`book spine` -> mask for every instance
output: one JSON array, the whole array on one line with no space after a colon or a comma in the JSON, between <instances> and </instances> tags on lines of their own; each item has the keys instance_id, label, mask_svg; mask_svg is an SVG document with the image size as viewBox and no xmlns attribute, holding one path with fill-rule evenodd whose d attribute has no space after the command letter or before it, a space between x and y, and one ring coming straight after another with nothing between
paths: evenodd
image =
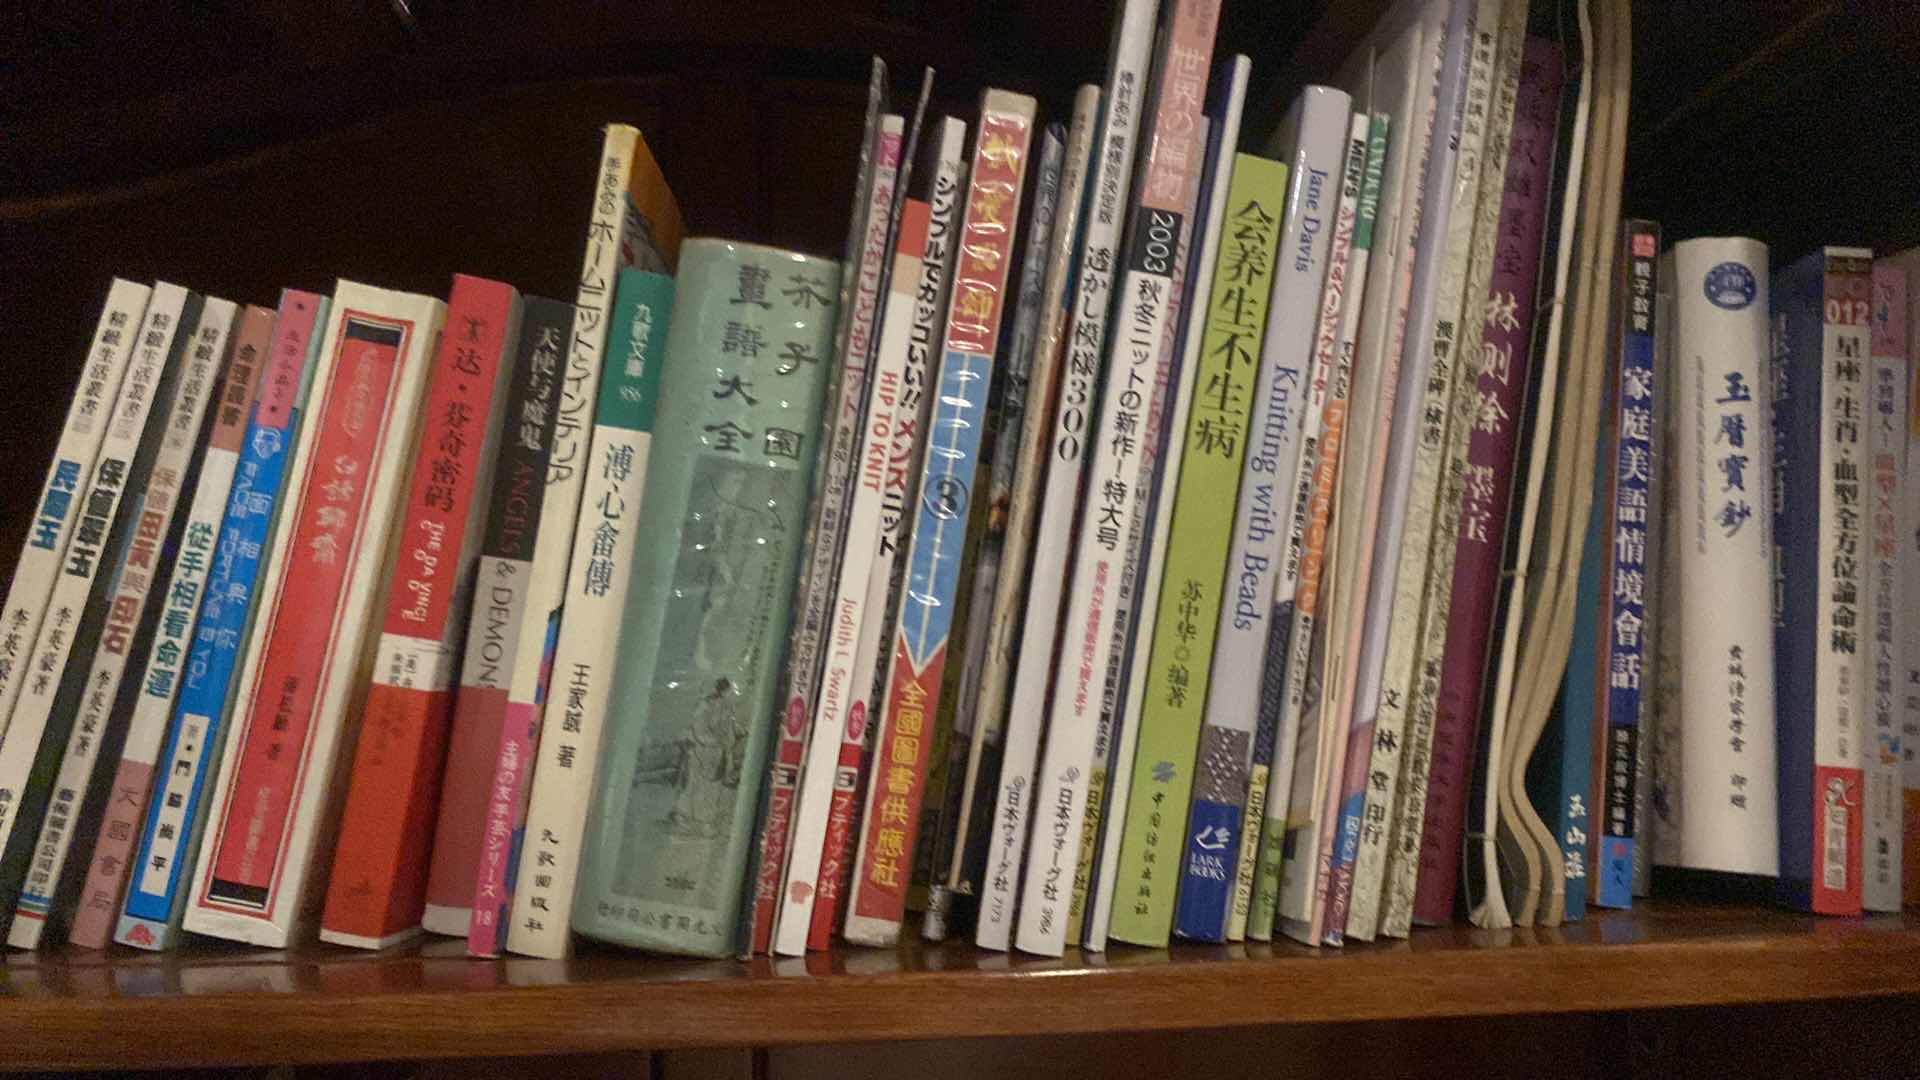
<instances>
[{"instance_id":1,"label":"book spine","mask_svg":"<svg viewBox=\"0 0 1920 1080\"><path fill-rule=\"evenodd\" d=\"M115 277L108 292L35 508L33 519L9 581L0 628L0 737L4 737L14 706L27 679L26 660L36 640L81 507L84 484L101 449L120 389L137 346L151 288Z\"/></svg>"},{"instance_id":2,"label":"book spine","mask_svg":"<svg viewBox=\"0 0 1920 1080\"><path fill-rule=\"evenodd\" d=\"M632 579L636 525L640 518L673 298L673 279L648 270L622 270L599 394L583 508L576 525L567 612L554 658L565 696L556 697L557 721L543 741L535 768L524 843L520 849L505 947L513 952L550 958L564 957L569 943L570 914L581 854L580 843L610 707L612 678L618 658L619 620Z\"/></svg>"},{"instance_id":3,"label":"book spine","mask_svg":"<svg viewBox=\"0 0 1920 1080\"><path fill-rule=\"evenodd\" d=\"M635 131L627 197L618 243L609 256L600 256L598 235L590 232L587 258L576 296L575 321L555 418L542 511L543 528L534 539L534 554L525 579L526 606L511 668L506 720L493 756L493 776L485 809L486 833L475 887L487 900L474 906L498 909L510 901L507 878L524 828L527 803L567 587L573 531L581 509L593 414L619 267L630 265L665 273L673 267L673 253L649 250L660 226L643 215L648 202L671 207L672 199L645 143ZM498 843L497 832L504 823L507 843Z\"/></svg>"},{"instance_id":4,"label":"book spine","mask_svg":"<svg viewBox=\"0 0 1920 1080\"><path fill-rule=\"evenodd\" d=\"M1410 929L1429 785L1440 676L1452 602L1453 574L1458 552L1460 511L1465 502L1466 466L1471 437L1482 419L1478 381L1486 363L1484 310L1493 274L1524 57L1527 5L1508 3L1500 12L1494 45L1493 102L1482 156L1467 279L1458 324L1457 365L1447 441L1444 451L1424 585L1426 603L1412 657L1406 757L1385 850L1386 862L1379 898L1378 933L1404 938ZM1489 423L1505 423L1512 418L1488 417Z\"/></svg>"},{"instance_id":5,"label":"book spine","mask_svg":"<svg viewBox=\"0 0 1920 1080\"><path fill-rule=\"evenodd\" d=\"M573 305L539 297L524 301L502 422L504 427L490 475L491 485L449 734L421 924L432 933L465 937L470 931L475 884L489 826L487 815L495 770L495 756L507 718L509 685L529 602L527 588L536 541L545 525L543 491L549 470L566 341L578 317Z\"/></svg>"},{"instance_id":6,"label":"book spine","mask_svg":"<svg viewBox=\"0 0 1920 1080\"><path fill-rule=\"evenodd\" d=\"M1526 42L1509 148L1491 282L1483 314L1483 342L1475 384L1477 398L1468 443L1444 645L1440 663L1426 803L1412 919L1424 923L1445 923L1451 916L1461 857L1462 835L1498 586L1501 552L1512 488L1520 422L1530 376L1531 341L1553 149L1563 73L1558 46L1537 37Z\"/></svg>"},{"instance_id":7,"label":"book spine","mask_svg":"<svg viewBox=\"0 0 1920 1080\"><path fill-rule=\"evenodd\" d=\"M1415 660L1425 610L1427 573L1432 560L1439 489L1451 434L1453 405L1464 365L1461 314L1471 263L1474 228L1497 54L1499 0L1479 0L1468 12L1463 28L1467 78L1454 112L1447 152L1435 158L1438 195L1447 207L1432 268L1432 305L1410 343L1424 376L1392 448L1370 580L1354 710L1342 767L1330 773L1340 788L1338 818L1322 835L1322 855L1330 855L1330 871L1316 898L1313 930L1331 945L1345 938L1350 912L1356 905L1363 914L1354 924L1355 936L1370 941L1376 932L1388 844L1406 788Z\"/></svg>"},{"instance_id":8,"label":"book spine","mask_svg":"<svg viewBox=\"0 0 1920 1080\"><path fill-rule=\"evenodd\" d=\"M248 422L272 345L274 310L249 306L234 331L235 345L223 384L213 400L215 416L183 535L183 547L167 580L158 628L150 642L139 687L132 699L121 756L105 790L111 798L91 816L101 819L91 848L76 840L74 850L90 851L84 880L71 871L55 893L40 892L45 901L37 910L24 899L13 930L39 924L43 929L26 931L38 938L45 936L45 927L78 897L68 940L85 948L103 948L110 936L127 874L128 860L147 806L153 770L185 672L196 624L219 552L218 537L239 462Z\"/></svg>"},{"instance_id":9,"label":"book spine","mask_svg":"<svg viewBox=\"0 0 1920 1080\"><path fill-rule=\"evenodd\" d=\"M997 776L1005 734L1004 697L1012 655L1011 636L1023 594L1025 550L1018 550L1026 537L1009 536L1014 496L1035 494L1046 456L1039 419L1047 415L1058 353L1039 356L1043 293L1059 204L1067 136L1065 125L1055 122L1041 133L1017 296L990 467L989 502L969 607L967 652L960 670L953 761L962 782L949 792L949 813L956 825L933 836L933 865L940 879L930 887L923 935L929 940L943 940L958 897L971 907L988 818L993 809L985 798L992 784L981 785L980 776Z\"/></svg>"},{"instance_id":10,"label":"book spine","mask_svg":"<svg viewBox=\"0 0 1920 1080\"><path fill-rule=\"evenodd\" d=\"M1897 557L1900 578L1895 598L1900 612L1920 612L1920 372L1915 372L1915 328L1920 326L1920 289L1913 286L1912 271L1920 255L1908 255L1889 264L1900 275L1889 282L1894 290L1884 311L1885 333L1905 358L1909 395L1904 407L1906 444L1903 454L1903 498L1899 512L1901 547ZM1902 746L1903 815L1902 890L1904 903L1920 903L1920 616L1909 615L1896 620L1896 631L1900 638L1897 672L1902 689L1898 696Z\"/></svg>"},{"instance_id":11,"label":"book spine","mask_svg":"<svg viewBox=\"0 0 1920 1080\"><path fill-rule=\"evenodd\" d=\"M1778 694L1782 897L1788 904L1820 914L1858 914L1861 909L1864 678L1859 663L1861 582L1860 578L1862 426L1871 284L1870 253L1856 248L1827 248L1796 263L1775 279L1773 326L1776 533L1780 548L1774 589Z\"/></svg>"},{"instance_id":12,"label":"book spine","mask_svg":"<svg viewBox=\"0 0 1920 1080\"><path fill-rule=\"evenodd\" d=\"M200 309L201 297L163 282L156 286L140 328L131 367L124 381L66 552L4 742L0 742L0 879L0 914L9 924L27 861L26 845L37 835L53 792L51 782L85 693L95 651L104 644L109 653L125 652L132 626L107 626L120 570L136 541L150 564L155 541L139 534L141 503L168 427L170 406L178 394L180 362ZM134 566L136 578L152 572ZM163 477L163 490L175 483Z\"/></svg>"},{"instance_id":13,"label":"book spine","mask_svg":"<svg viewBox=\"0 0 1920 1080\"><path fill-rule=\"evenodd\" d=\"M1045 508L1057 489L1078 492L1080 445L1073 433L1084 429L1085 381L1079 381L1080 406L1069 406L1068 395L1074 392L1066 336L1071 309L1075 259L1087 223L1082 211L1090 198L1100 98L1098 87L1083 85L1076 96L1053 227L1049 238L1034 380L1043 389L1027 410L1023 443L1031 448L1030 463L1017 481L1011 503L1006 560L997 589L987 658L995 668L984 680L979 708L984 718L1003 717L1006 730L995 789L982 797L993 805L975 908L976 943L985 948L1006 949L1012 922L1012 907L1025 847L1026 798L1039 748L1043 717L1038 709L1022 708L1021 690L1031 691L1035 678L1020 673L1051 659L1058 608L1058 578L1064 575L1065 537L1071 528L1042 531ZM1049 600L1037 600L1035 594L1049 594L1045 567L1055 569ZM1061 415L1077 407L1079 418L1066 425Z\"/></svg>"},{"instance_id":14,"label":"book spine","mask_svg":"<svg viewBox=\"0 0 1920 1080\"><path fill-rule=\"evenodd\" d=\"M435 819L452 702L452 685L477 551L487 474L504 409L502 352L515 337L519 298L511 286L457 274L450 290L447 331L438 342L398 528L399 555L388 585L370 686L358 718L362 735L355 751L321 919L321 940L364 948L382 948L416 931L424 901L427 847Z\"/></svg>"},{"instance_id":15,"label":"book spine","mask_svg":"<svg viewBox=\"0 0 1920 1080\"><path fill-rule=\"evenodd\" d=\"M1285 566L1298 579L1291 605L1274 604L1275 618L1269 629L1269 660L1262 673L1260 712L1254 732L1226 930L1226 940L1268 940L1271 936L1298 730L1311 689L1307 686L1323 595L1328 591L1329 533L1339 469L1346 446L1354 378L1354 364L1383 180L1390 120L1385 113L1356 114L1349 162L1343 186L1342 214L1351 198L1352 220L1345 264L1330 267L1325 303L1337 304L1339 313L1330 371L1316 374L1310 390L1320 403L1309 402L1308 416L1315 422L1304 433Z\"/></svg>"},{"instance_id":16,"label":"book spine","mask_svg":"<svg viewBox=\"0 0 1920 1080\"><path fill-rule=\"evenodd\" d=\"M169 566L203 565L213 541L209 526L189 541L188 489L196 487L215 413L208 406L224 393L230 336L238 310L230 301L206 299L184 346L182 376L167 415L165 430L146 491L142 494L132 542L118 569L99 648L91 658L84 693L52 772L44 778L54 792L41 821L33 830L15 830L14 842L31 841L21 861L24 876L18 883L6 874L0 884L19 899L8 934L8 944L27 949L37 948L49 919L65 915L51 911L55 892L63 883L69 850L92 851L110 781L128 734L134 702L147 676L144 662L155 642L168 595L156 578L170 577Z\"/></svg>"},{"instance_id":17,"label":"book spine","mask_svg":"<svg viewBox=\"0 0 1920 1080\"><path fill-rule=\"evenodd\" d=\"M775 768L768 775L757 839L755 912L748 930L754 952L767 952L776 930L796 826L796 814L814 713L813 697L821 667L820 652L834 587L830 574L836 569L848 484L859 437L858 412L865 375L864 365L849 371L848 346L857 312L861 265L871 233L873 183L887 93L886 67L877 56L871 65L864 124L843 257L839 265L838 303L829 359L826 426L816 451L804 538L807 554L799 574L797 607L785 660L786 694L776 730ZM856 384L851 390L845 385L850 374Z\"/></svg>"},{"instance_id":18,"label":"book spine","mask_svg":"<svg viewBox=\"0 0 1920 1080\"><path fill-rule=\"evenodd\" d=\"M866 703L850 679L866 614L866 591L879 522L878 493L856 481L856 462L865 462L865 444L874 437L866 425L881 372L869 368L891 217L902 146L903 118L884 115L873 146L867 204L859 216L864 225L856 272L852 326L843 360L832 428L834 436L820 498L822 506L809 575L812 588L827 600L817 633L809 632L808 678L813 682L800 699L806 727L797 794L793 802L780 907L774 921L773 950L784 955L803 955L822 887L832 890L825 904L828 926L832 920L851 822L853 790L839 791L837 782L849 753L854 784L865 739ZM842 751L850 740L859 746Z\"/></svg>"},{"instance_id":19,"label":"book spine","mask_svg":"<svg viewBox=\"0 0 1920 1080\"><path fill-rule=\"evenodd\" d=\"M1604 539L1611 551L1604 561L1605 679L1598 691L1603 707L1595 716L1596 738L1605 738L1604 770L1594 793L1594 808L1602 827L1588 851L1589 902L1602 907L1631 907L1633 853L1637 840L1632 801L1643 675L1648 659L1643 633L1648 615L1644 598L1651 461L1652 402L1665 388L1655 386L1652 361L1654 278L1659 245L1658 226L1635 220L1626 225L1625 297L1623 302L1618 381L1614 389L1613 441L1605 450L1611 462Z\"/></svg>"},{"instance_id":20,"label":"book spine","mask_svg":"<svg viewBox=\"0 0 1920 1080\"><path fill-rule=\"evenodd\" d=\"M874 774L868 790L845 929L848 940L865 944L891 944L898 936L921 811L934 716L951 641L953 607L961 581L959 561L966 531L1005 296L1035 108L1032 98L990 90L983 97L966 206L956 241L957 251L935 402L929 424L918 511L908 552L907 577L888 663L886 703L875 739Z\"/></svg>"},{"instance_id":21,"label":"book spine","mask_svg":"<svg viewBox=\"0 0 1920 1080\"><path fill-rule=\"evenodd\" d=\"M1905 305L1905 274L1884 262L1874 266L1871 323L1872 366L1869 393L1871 488L1870 538L1872 557L1868 570L1872 634L1871 737L1866 749L1864 844L1867 862L1862 905L1868 911L1899 912L1902 905L1903 736L1901 731L1898 675L1903 624L1910 616L1899 606L1899 511L1911 496L1905 489L1907 378L1903 317L1896 325L1886 314Z\"/></svg>"},{"instance_id":22,"label":"book spine","mask_svg":"<svg viewBox=\"0 0 1920 1080\"><path fill-rule=\"evenodd\" d=\"M360 671L369 664L375 606L388 561L430 353L443 321L440 301L343 282L337 286L314 385L318 398L295 453L284 557L274 560L264 594L263 629L249 644L248 680L234 706L234 731L223 756L218 804L196 867L194 891L183 924L190 931L275 947L285 946L312 911L314 856L338 814L340 746L354 735L347 711Z\"/></svg>"},{"instance_id":23,"label":"book spine","mask_svg":"<svg viewBox=\"0 0 1920 1080\"><path fill-rule=\"evenodd\" d=\"M1197 349L1188 349L1185 408L1169 438L1181 441L1177 467L1158 497L1169 506L1161 573L1147 585L1158 593L1143 644L1134 661L1142 670L1139 744L1146 756L1164 753L1149 725L1167 711L1192 715L1196 731L1205 706L1212 653L1222 602L1222 577L1247 447L1249 416L1285 201L1287 168L1283 163L1238 153L1221 159L1230 173L1214 180L1222 195L1208 208L1220 230L1205 238L1197 270L1209 282L1193 297ZM1186 849L1184 874L1157 890L1151 864L1173 865L1180 857L1174 823L1187 800L1169 797L1145 755L1122 756L1118 767L1131 772L1114 889L1129 896L1112 917L1111 934L1121 940L1165 944L1176 889L1181 897L1182 933L1192 937L1185 913L1199 889L1218 889L1217 877L1196 882L1195 858L1221 859L1218 846ZM1203 734L1201 799L1207 795L1208 755ZM1232 258L1210 258L1229 240L1234 245Z\"/></svg>"},{"instance_id":24,"label":"book spine","mask_svg":"<svg viewBox=\"0 0 1920 1080\"><path fill-rule=\"evenodd\" d=\"M124 905L117 896L118 882L89 886L72 934L81 944L104 946L107 933L122 943L153 950L171 948L184 913L187 878L196 862L208 809L208 781L224 745L232 688L255 623L257 582L268 549L274 549L283 477L299 427L302 402L318 350L328 299L289 289L283 293L257 395L246 428L180 685L158 758L124 758L101 845L116 845L94 856L95 869L127 878ZM151 785L145 809L119 819L121 804ZM137 825L122 838L121 824Z\"/></svg>"},{"instance_id":25,"label":"book spine","mask_svg":"<svg viewBox=\"0 0 1920 1080\"><path fill-rule=\"evenodd\" d=\"M610 699L623 703L619 722L608 725L587 815L572 914L573 929L589 937L671 953L717 957L735 955L756 824L754 817L773 734L766 722L784 696L782 653L804 550L804 518L830 365L791 361L795 352L820 357L831 348L837 263L758 246L694 239L682 248L645 489L646 511L638 520ZM765 271L767 307L730 304L738 282ZM730 323L766 336L768 346L748 354L728 345ZM753 383L755 393L715 395L717 385Z\"/></svg>"}]
</instances>

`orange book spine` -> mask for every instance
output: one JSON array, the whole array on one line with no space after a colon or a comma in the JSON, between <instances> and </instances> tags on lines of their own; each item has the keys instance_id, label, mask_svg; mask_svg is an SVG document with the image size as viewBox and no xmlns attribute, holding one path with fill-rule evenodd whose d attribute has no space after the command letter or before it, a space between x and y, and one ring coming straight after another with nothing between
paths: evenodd
<instances>
[{"instance_id":1,"label":"orange book spine","mask_svg":"<svg viewBox=\"0 0 1920 1080\"><path fill-rule=\"evenodd\" d=\"M437 812L453 698L452 689L487 499L486 476L506 399L505 346L516 338L521 299L512 287L482 278L455 275L445 330L436 350L431 386L423 412L376 664L366 701L322 917L321 939L345 945L380 949L418 932L424 907L429 849Z\"/></svg>"}]
</instances>

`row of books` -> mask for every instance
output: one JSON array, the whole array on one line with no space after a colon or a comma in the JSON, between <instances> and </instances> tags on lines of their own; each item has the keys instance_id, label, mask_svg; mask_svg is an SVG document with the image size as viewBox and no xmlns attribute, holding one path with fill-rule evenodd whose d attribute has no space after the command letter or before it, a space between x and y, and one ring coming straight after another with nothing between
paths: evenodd
<instances>
[{"instance_id":1,"label":"row of books","mask_svg":"<svg viewBox=\"0 0 1920 1080\"><path fill-rule=\"evenodd\" d=\"M1247 116L1247 58L1212 63L1219 0L1125 0L1116 12L1109 74L1052 124L1025 95L988 89L973 120L927 116L931 71L900 111L876 60L843 257L692 238L638 131L608 127L575 304L457 275L445 302L348 283L248 308L165 284L113 283L7 599L0 662L0 902L10 943L172 948L186 931L281 947L304 937L378 948L424 930L466 938L472 954L564 955L573 935L711 957L893 943L915 909L924 935L1041 953L1186 939L1369 940L1452 918L1461 891L1476 924L1552 923L1645 891L1649 864L1778 877L1802 907L1858 911L1864 873L1900 880L1899 742L1909 650L1894 569L1841 571L1903 538L1906 358L1887 352L1890 434L1867 435L1865 327L1902 307L1852 248L1809 257L1769 285L1765 247L1748 240L1662 242L1655 225L1619 219L1628 75L1625 4L1580 0L1564 39L1528 0L1401 0L1328 86L1303 87L1282 118ZM1848 659L1885 641L1872 676Z\"/></svg>"}]
</instances>

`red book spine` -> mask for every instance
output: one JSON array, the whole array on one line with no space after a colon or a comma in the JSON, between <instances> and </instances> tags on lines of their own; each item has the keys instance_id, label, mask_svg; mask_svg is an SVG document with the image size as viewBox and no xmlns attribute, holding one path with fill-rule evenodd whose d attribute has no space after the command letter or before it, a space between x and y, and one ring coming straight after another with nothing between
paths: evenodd
<instances>
[{"instance_id":1,"label":"red book spine","mask_svg":"<svg viewBox=\"0 0 1920 1080\"><path fill-rule=\"evenodd\" d=\"M452 703L452 684L473 565L479 550L479 517L487 502L482 485L506 394L502 373L504 348L517 317L518 295L511 286L477 277L455 275L444 334L439 342L404 506L405 515L373 676L365 707L322 917L322 937L328 941L378 948L418 928L425 901L427 855L436 816Z\"/></svg>"},{"instance_id":2,"label":"red book spine","mask_svg":"<svg viewBox=\"0 0 1920 1080\"><path fill-rule=\"evenodd\" d=\"M1481 402L1470 438L1442 675L1434 726L1431 763L1414 910L1414 920L1428 925L1450 920L1460 866L1466 805L1482 707L1483 683L1500 584L1501 561L1522 410L1532 365L1531 338L1563 73L1559 47L1546 39L1529 38L1524 50L1490 289L1486 300L1483 357L1477 388Z\"/></svg>"}]
</instances>

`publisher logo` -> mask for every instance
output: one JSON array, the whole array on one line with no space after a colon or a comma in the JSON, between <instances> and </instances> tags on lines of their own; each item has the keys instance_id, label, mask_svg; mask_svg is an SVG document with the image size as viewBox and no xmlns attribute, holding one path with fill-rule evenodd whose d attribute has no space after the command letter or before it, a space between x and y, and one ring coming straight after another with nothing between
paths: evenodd
<instances>
[{"instance_id":1,"label":"publisher logo","mask_svg":"<svg viewBox=\"0 0 1920 1080\"><path fill-rule=\"evenodd\" d=\"M846 727L846 738L850 743L864 740L864 734L866 714L866 703L861 701L856 701L850 706Z\"/></svg>"},{"instance_id":2,"label":"publisher logo","mask_svg":"<svg viewBox=\"0 0 1920 1080\"><path fill-rule=\"evenodd\" d=\"M1707 299L1716 306L1726 310L1737 311L1746 308L1757 298L1757 284L1754 275L1745 265L1737 262L1726 262L1713 267L1706 276L1704 282L1704 292Z\"/></svg>"},{"instance_id":3,"label":"publisher logo","mask_svg":"<svg viewBox=\"0 0 1920 1080\"><path fill-rule=\"evenodd\" d=\"M805 720L805 711L803 702L800 697L796 696L790 699L786 714L785 734L791 738L800 738L804 732Z\"/></svg>"}]
</instances>

